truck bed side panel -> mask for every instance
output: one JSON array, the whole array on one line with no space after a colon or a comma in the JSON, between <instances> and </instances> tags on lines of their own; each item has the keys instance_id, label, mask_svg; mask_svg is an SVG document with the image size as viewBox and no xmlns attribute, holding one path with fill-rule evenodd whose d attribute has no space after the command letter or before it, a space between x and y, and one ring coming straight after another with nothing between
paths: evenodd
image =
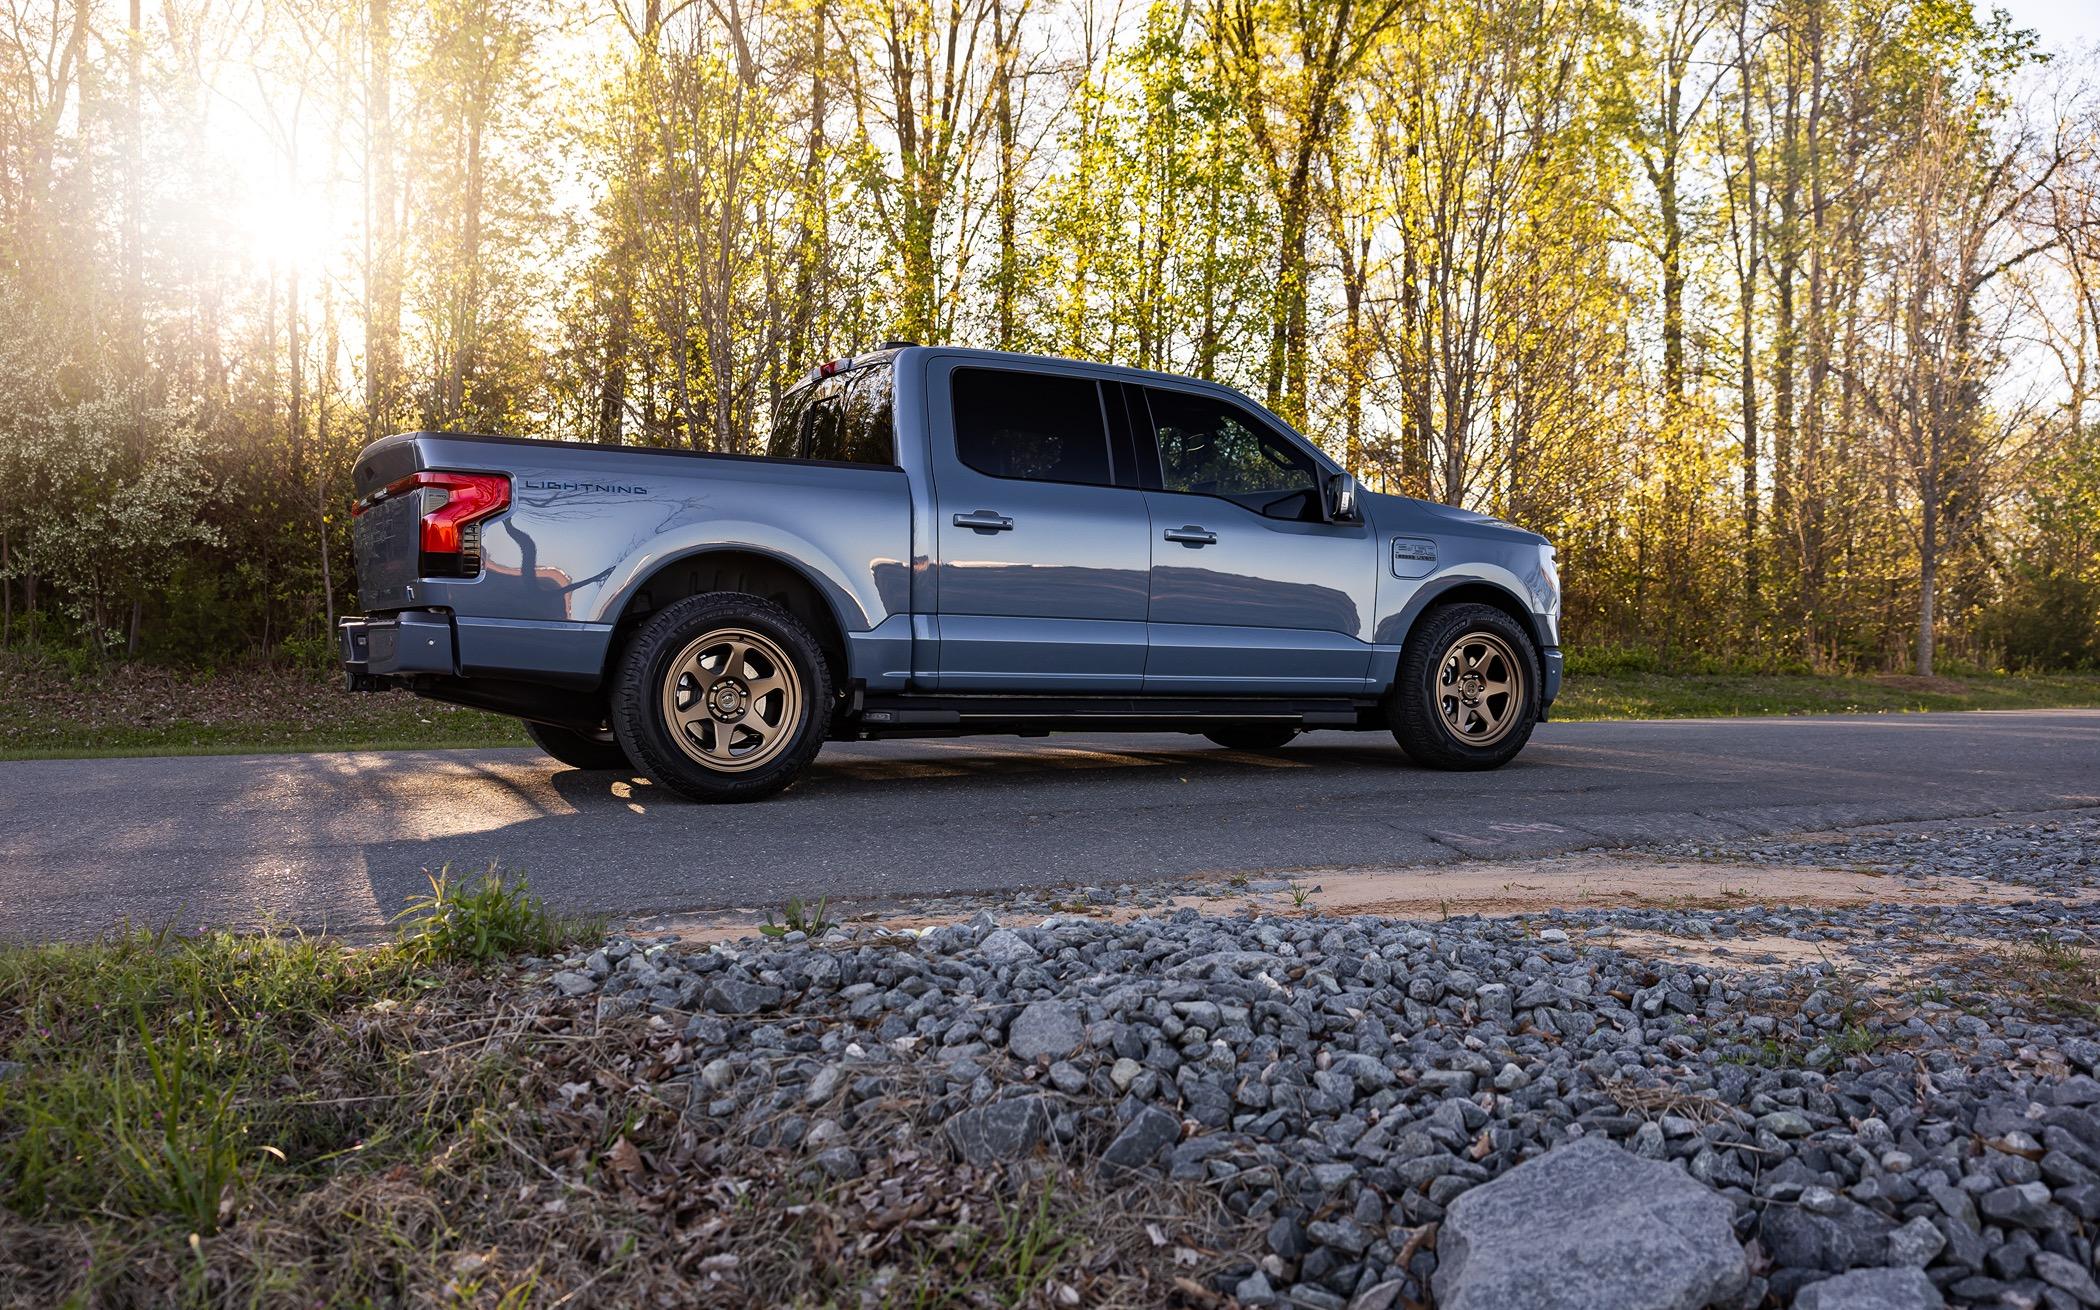
<instances>
[{"instance_id":1,"label":"truck bed side panel","mask_svg":"<svg viewBox=\"0 0 2100 1310\"><path fill-rule=\"evenodd\" d=\"M364 597L369 609L423 607L450 610L458 623L461 671L541 671L567 682L594 682L624 608L657 569L682 557L710 550L747 550L774 556L802 571L824 595L850 642L909 612L912 531L906 474L896 468L693 454L441 434L416 434L413 467L510 473L512 507L482 527L482 572L472 579L421 579ZM367 577L394 580L388 564L376 564ZM883 631L909 633L909 619L902 617ZM406 526L413 559L414 519Z\"/></svg>"}]
</instances>

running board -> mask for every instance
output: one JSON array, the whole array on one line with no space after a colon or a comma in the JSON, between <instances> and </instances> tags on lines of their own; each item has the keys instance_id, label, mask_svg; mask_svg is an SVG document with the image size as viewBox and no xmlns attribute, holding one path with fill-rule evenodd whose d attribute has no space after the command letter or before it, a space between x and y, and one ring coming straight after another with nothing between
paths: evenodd
<instances>
[{"instance_id":1,"label":"running board","mask_svg":"<svg viewBox=\"0 0 2100 1310\"><path fill-rule=\"evenodd\" d=\"M1170 731L1198 732L1233 723L1293 724L1303 729L1383 726L1376 697L1301 698L1141 697L1119 696L1003 696L869 695L849 721L850 729L869 737L1007 730L1026 733L1059 730Z\"/></svg>"}]
</instances>

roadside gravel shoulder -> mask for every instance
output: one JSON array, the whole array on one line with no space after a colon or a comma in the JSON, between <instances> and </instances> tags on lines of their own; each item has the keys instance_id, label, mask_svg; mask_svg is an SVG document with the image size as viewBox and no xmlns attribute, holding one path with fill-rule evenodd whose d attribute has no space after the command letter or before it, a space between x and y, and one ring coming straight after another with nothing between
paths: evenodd
<instances>
[{"instance_id":1,"label":"roadside gravel shoulder","mask_svg":"<svg viewBox=\"0 0 2100 1310\"><path fill-rule=\"evenodd\" d=\"M2092 1225L2100 1221L2100 979L2093 962L2100 907L2083 902L2094 864L2094 823L2056 821L1847 842L1850 855L1908 873L1993 879L2047 895L1972 904L1593 909L1437 920L1162 911L1123 921L1073 914L1004 922L991 913L906 933L878 923L693 949L676 940L624 939L544 966L552 988L590 1022L675 1030L687 1125L703 1139L770 1154L784 1171L878 1197L897 1153L1026 1178L1076 1169L1108 1195L1186 1198L1187 1300L1341 1308L1494 1303L1470 1278L1511 1277L1511 1256L1438 1272L1464 1231L1462 1201L1582 1142L1602 1180L1597 1204L1540 1217L1534 1251L1627 1250L1579 1279L1596 1306L1850 1304L1812 1286L1862 1270L1898 1304L2094 1306ZM1667 1169L1725 1209L1723 1242L1704 1232L1696 1279L1658 1279L1648 1264L1692 1239L1660 1230L1673 1216L1631 1204L1643 1185L1626 1161ZM723 1294L765 1285L757 1265L715 1268ZM1814 861L1828 842L1761 845L1773 860Z\"/></svg>"}]
</instances>

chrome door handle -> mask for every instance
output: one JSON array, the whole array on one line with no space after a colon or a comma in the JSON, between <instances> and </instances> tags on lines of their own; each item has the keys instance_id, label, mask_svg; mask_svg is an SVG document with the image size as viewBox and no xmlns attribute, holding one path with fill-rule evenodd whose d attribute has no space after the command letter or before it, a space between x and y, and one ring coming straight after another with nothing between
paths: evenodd
<instances>
[{"instance_id":1,"label":"chrome door handle","mask_svg":"<svg viewBox=\"0 0 2100 1310\"><path fill-rule=\"evenodd\" d=\"M983 533L988 533L1011 530L1014 526L1014 519L986 510L980 510L968 513L955 513L951 519L954 526L971 529Z\"/></svg>"},{"instance_id":2,"label":"chrome door handle","mask_svg":"<svg viewBox=\"0 0 2100 1310\"><path fill-rule=\"evenodd\" d=\"M1171 542L1178 542L1189 548L1194 548L1217 543L1217 533L1195 525L1185 525L1180 528L1170 528L1165 530L1164 539Z\"/></svg>"}]
</instances>

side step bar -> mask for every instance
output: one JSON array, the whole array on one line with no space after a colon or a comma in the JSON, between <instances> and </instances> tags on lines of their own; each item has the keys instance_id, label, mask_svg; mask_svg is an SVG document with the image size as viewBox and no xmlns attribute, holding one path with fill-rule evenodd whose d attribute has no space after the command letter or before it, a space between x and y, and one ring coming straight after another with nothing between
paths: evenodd
<instances>
[{"instance_id":1,"label":"side step bar","mask_svg":"<svg viewBox=\"0 0 2100 1310\"><path fill-rule=\"evenodd\" d=\"M1291 723L1303 728L1349 729L1385 726L1375 697L1269 699L1236 697L1024 696L866 695L848 722L850 730L867 737L930 735L961 731L982 732L1003 728L1025 734L1062 730L1165 731L1197 732L1229 723Z\"/></svg>"}]
</instances>

